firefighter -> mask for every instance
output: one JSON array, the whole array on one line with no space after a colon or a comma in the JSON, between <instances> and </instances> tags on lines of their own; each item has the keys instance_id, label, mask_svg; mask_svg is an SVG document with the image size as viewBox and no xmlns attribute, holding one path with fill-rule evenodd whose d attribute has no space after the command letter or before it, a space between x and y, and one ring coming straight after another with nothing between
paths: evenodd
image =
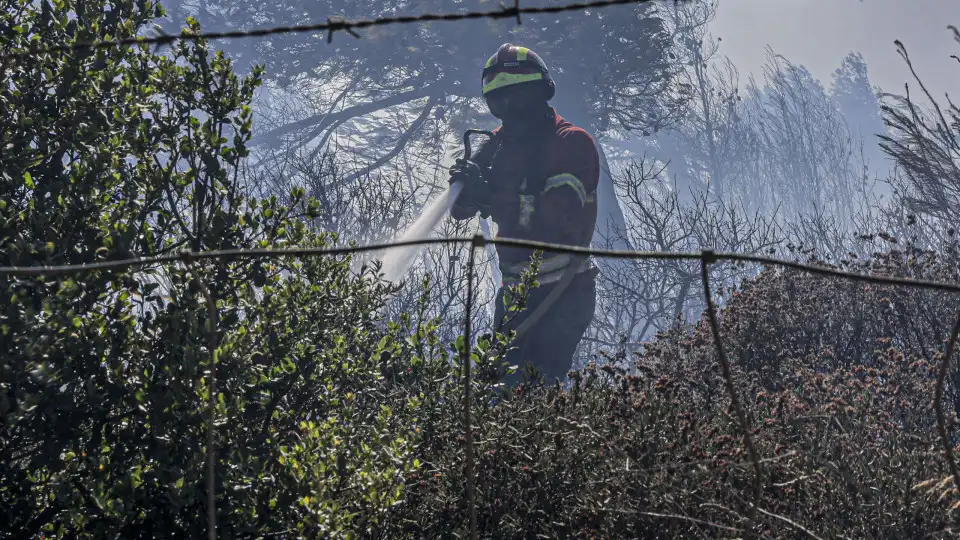
<instances>
[{"instance_id":1,"label":"firefighter","mask_svg":"<svg viewBox=\"0 0 960 540\"><path fill-rule=\"evenodd\" d=\"M480 146L473 155L457 161L451 169L450 183L461 181L464 186L451 212L454 220L472 219L476 214L494 219L498 226L497 236L569 245L589 246L596 223L596 192L600 175L599 152L593 138L584 130L566 120L548 103L555 94L555 84L543 60L528 48L505 43L487 61L482 73L482 94L492 115L501 121L492 138ZM528 328L521 330L506 357L507 364L520 366L518 372L505 381L511 386L517 383L528 361L549 383L566 378L576 349L592 319L595 310L597 269L589 258L543 251L537 279L539 286L529 292L527 307L518 315L510 314L507 328L503 326L505 287L516 283L531 262L534 250L498 245L498 258L503 279L497 300L494 323L497 331L522 328L528 316L535 315ZM545 311L536 309L545 302Z\"/></svg>"}]
</instances>

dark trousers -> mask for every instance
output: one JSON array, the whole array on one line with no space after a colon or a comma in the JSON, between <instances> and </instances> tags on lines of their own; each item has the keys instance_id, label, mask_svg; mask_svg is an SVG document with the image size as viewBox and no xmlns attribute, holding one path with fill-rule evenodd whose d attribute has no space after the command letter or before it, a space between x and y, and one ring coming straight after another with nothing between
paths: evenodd
<instances>
[{"instance_id":1,"label":"dark trousers","mask_svg":"<svg viewBox=\"0 0 960 540\"><path fill-rule=\"evenodd\" d=\"M534 366L547 384L553 384L556 378L563 382L572 365L574 352L593 318L596 304L596 270L589 270L576 275L561 295L538 321L513 343L505 358L506 364L520 367L516 373L505 378L507 386L514 386L520 382L528 362ZM512 313L505 329L502 321L505 310L503 302L504 288L499 291L496 307L494 325L501 332L518 328L524 321L551 292L556 283L538 286L529 292L528 303L520 314Z\"/></svg>"}]
</instances>

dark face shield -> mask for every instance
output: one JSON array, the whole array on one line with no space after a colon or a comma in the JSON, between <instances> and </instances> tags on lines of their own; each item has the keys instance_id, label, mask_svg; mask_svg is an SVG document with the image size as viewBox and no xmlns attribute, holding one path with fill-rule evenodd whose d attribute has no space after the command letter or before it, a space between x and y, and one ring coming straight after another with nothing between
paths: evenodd
<instances>
[{"instance_id":1,"label":"dark face shield","mask_svg":"<svg viewBox=\"0 0 960 540\"><path fill-rule=\"evenodd\" d=\"M491 92L485 96L486 102L491 114L502 121L508 121L514 119L521 119L537 113L542 110L545 100L539 84L533 84L525 83L501 88Z\"/></svg>"},{"instance_id":2,"label":"dark face shield","mask_svg":"<svg viewBox=\"0 0 960 540\"><path fill-rule=\"evenodd\" d=\"M519 108L516 99L502 93L502 92L494 92L490 95L486 97L486 102L491 114L502 121L505 117L514 117Z\"/></svg>"}]
</instances>

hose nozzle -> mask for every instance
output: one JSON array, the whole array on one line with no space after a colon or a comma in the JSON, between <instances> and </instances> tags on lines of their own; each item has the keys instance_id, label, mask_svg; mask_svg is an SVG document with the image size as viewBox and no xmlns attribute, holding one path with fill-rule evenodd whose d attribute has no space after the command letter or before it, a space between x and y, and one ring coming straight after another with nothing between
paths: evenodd
<instances>
[{"instance_id":1,"label":"hose nozzle","mask_svg":"<svg viewBox=\"0 0 960 540\"><path fill-rule=\"evenodd\" d=\"M477 134L486 135L491 138L495 137L495 134L491 131L473 128L465 130L463 137L464 151L464 159L470 159L472 155L472 151L470 137L473 134Z\"/></svg>"}]
</instances>

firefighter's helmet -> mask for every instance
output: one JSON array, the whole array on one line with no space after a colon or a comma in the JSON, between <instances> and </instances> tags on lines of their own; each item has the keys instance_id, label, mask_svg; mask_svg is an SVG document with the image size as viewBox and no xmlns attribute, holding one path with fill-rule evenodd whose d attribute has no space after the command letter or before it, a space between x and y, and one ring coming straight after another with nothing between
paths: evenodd
<instances>
[{"instance_id":1,"label":"firefighter's helmet","mask_svg":"<svg viewBox=\"0 0 960 540\"><path fill-rule=\"evenodd\" d=\"M538 55L528 48L507 43L500 46L497 52L488 59L482 73L482 95L487 98L492 92L515 85L536 85L544 90L546 100L551 100L555 92L555 84L546 65Z\"/></svg>"}]
</instances>

